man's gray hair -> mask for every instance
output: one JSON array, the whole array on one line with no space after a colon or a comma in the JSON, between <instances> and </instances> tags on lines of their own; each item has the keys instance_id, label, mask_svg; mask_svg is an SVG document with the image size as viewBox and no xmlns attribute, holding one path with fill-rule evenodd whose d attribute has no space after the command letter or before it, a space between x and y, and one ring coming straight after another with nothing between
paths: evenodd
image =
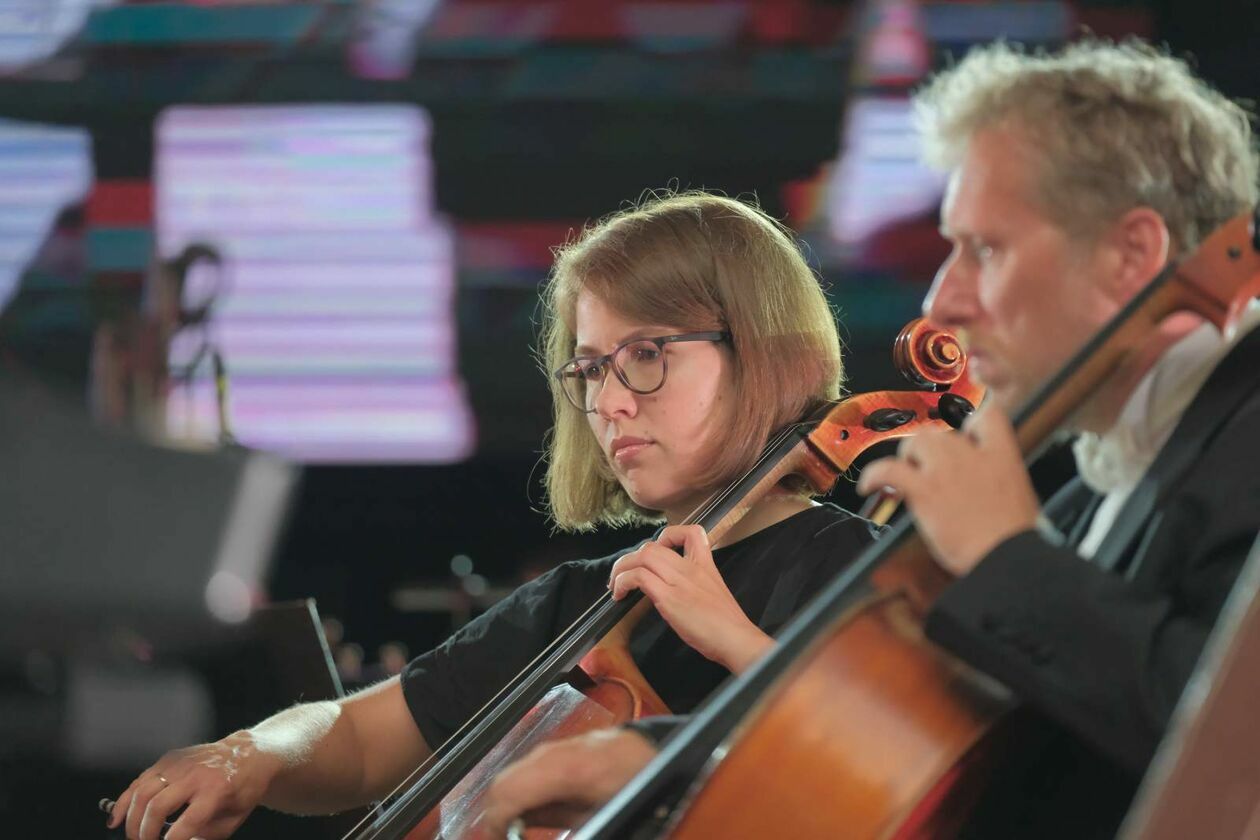
<instances>
[{"instance_id":1,"label":"man's gray hair","mask_svg":"<svg viewBox=\"0 0 1260 840\"><path fill-rule=\"evenodd\" d=\"M1014 131L1042 161L1036 198L1050 217L1069 232L1083 237L1138 205L1153 208L1165 219L1176 251L1189 252L1220 223L1256 205L1258 166L1249 113L1196 77L1184 62L1135 39L1118 44L1090 38L1070 45L1056 53L1029 53L1002 41L971 50L961 62L935 76L915 97L916 118L928 163L949 170L959 166L970 138L979 130L998 126Z\"/></svg>"}]
</instances>

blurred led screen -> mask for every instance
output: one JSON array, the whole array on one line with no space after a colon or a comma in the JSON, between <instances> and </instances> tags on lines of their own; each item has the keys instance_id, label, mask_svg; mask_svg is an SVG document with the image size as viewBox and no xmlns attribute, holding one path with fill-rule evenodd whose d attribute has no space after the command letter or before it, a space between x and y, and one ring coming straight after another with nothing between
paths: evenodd
<instances>
[{"instance_id":1,"label":"blurred led screen","mask_svg":"<svg viewBox=\"0 0 1260 840\"><path fill-rule=\"evenodd\" d=\"M448 462L468 456L475 442L472 417L456 367L454 234L433 209L429 119L414 106L328 106L172 108L163 113L156 132L155 184L158 248L168 258L191 244L205 244L222 255L222 264L198 263L184 285L185 309L211 306L203 325L185 327L172 343L169 360L175 384L168 401L167 426L172 437L213 440L219 436L218 399L207 350L220 352L230 385L227 407L232 432L241 443L311 462Z\"/></svg>"},{"instance_id":2,"label":"blurred led screen","mask_svg":"<svg viewBox=\"0 0 1260 840\"><path fill-rule=\"evenodd\" d=\"M63 208L82 200L90 190L93 177L90 140L87 131L29 124L0 119L0 310L9 299L22 273L48 238L56 217ZM51 260L56 254L45 254Z\"/></svg>"},{"instance_id":3,"label":"blurred led screen","mask_svg":"<svg viewBox=\"0 0 1260 840\"><path fill-rule=\"evenodd\" d=\"M1032 44L1057 44L1069 36L1072 18L1068 5L1057 0L1033 0L1029 2L921 3L910 0L881 0L865 4L856 49L855 68L840 138L841 155L827 170L819 216L808 233L815 250L826 263L926 283L946 249L937 233L937 210L948 178L924 164L909 92L929 76L933 53L963 55L972 44L1004 37ZM938 54L936 64L949 63Z\"/></svg>"},{"instance_id":4,"label":"blurred led screen","mask_svg":"<svg viewBox=\"0 0 1260 840\"><path fill-rule=\"evenodd\" d=\"M911 104L907 98L859 98L850 106L843 145L845 152L834 172L835 179L828 192L830 233L836 241L848 245L860 243L884 227L900 220L933 211L939 203L946 177L922 163L920 143L913 126Z\"/></svg>"},{"instance_id":5,"label":"blurred led screen","mask_svg":"<svg viewBox=\"0 0 1260 840\"><path fill-rule=\"evenodd\" d=\"M0 68L19 67L48 58L81 29L93 7L110 6L118 0L0 0Z\"/></svg>"}]
</instances>

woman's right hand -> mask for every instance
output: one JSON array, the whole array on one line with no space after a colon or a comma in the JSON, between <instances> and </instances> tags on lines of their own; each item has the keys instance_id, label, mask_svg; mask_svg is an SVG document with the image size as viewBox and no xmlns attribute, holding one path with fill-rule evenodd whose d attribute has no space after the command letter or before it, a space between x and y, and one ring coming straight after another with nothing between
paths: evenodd
<instances>
[{"instance_id":1,"label":"woman's right hand","mask_svg":"<svg viewBox=\"0 0 1260 840\"><path fill-rule=\"evenodd\" d=\"M138 776L118 799L107 822L111 829L124 823L127 840L156 840L166 820L172 813L184 808L165 835L168 840L219 840L230 836L261 801L283 762L279 756L257 749L250 732L240 731L216 742L170 751Z\"/></svg>"},{"instance_id":2,"label":"woman's right hand","mask_svg":"<svg viewBox=\"0 0 1260 840\"><path fill-rule=\"evenodd\" d=\"M738 674L754 663L773 646L773 640L748 618L717 569L705 530L698 525L677 525L664 528L656 539L619 558L612 567L609 584L614 599L620 600L633 590L641 590L652 602L657 611L685 643L701 654Z\"/></svg>"}]
</instances>

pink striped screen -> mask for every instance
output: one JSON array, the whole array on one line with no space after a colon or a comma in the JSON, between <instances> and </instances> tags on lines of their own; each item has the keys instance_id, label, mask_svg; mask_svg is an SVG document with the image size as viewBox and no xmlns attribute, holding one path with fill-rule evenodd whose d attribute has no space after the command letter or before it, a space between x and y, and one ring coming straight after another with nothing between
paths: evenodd
<instances>
[{"instance_id":1,"label":"pink striped screen","mask_svg":"<svg viewBox=\"0 0 1260 840\"><path fill-rule=\"evenodd\" d=\"M224 254L224 280L203 337L222 352L231 383L229 403L232 430L242 443L310 462L449 462L467 457L474 445L474 424L456 361L454 236L450 226L434 212L428 118L413 106L176 107L164 113L157 128L155 173L157 242L162 255L173 256L189 243L205 242ZM168 431L176 438L213 439L219 432L210 364L202 363L168 400ZM189 329L171 346L171 368L183 368L204 342L196 329ZM187 278L186 299L205 295L214 284L207 265Z\"/></svg>"}]
</instances>

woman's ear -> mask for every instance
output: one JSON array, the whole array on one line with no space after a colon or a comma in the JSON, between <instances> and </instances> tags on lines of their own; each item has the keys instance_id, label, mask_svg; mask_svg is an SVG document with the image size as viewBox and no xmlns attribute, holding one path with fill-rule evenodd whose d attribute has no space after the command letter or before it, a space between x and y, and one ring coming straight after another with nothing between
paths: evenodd
<instances>
[{"instance_id":1,"label":"woman's ear","mask_svg":"<svg viewBox=\"0 0 1260 840\"><path fill-rule=\"evenodd\" d=\"M1127 301L1148 284L1164 267L1172 255L1171 236L1164 218L1151 207L1139 206L1128 211L1115 222L1107 236L1108 242L1115 256L1112 291L1120 301Z\"/></svg>"}]
</instances>

